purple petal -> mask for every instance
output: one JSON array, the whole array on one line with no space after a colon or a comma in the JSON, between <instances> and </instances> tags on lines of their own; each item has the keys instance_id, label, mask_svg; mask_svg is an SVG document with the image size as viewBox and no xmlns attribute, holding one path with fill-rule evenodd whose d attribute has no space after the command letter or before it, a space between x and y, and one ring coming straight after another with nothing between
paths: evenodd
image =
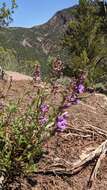
<instances>
[{"instance_id":1,"label":"purple petal","mask_svg":"<svg viewBox=\"0 0 107 190\"><path fill-rule=\"evenodd\" d=\"M40 106L40 110L43 112L48 112L49 108L49 106L45 104L43 104Z\"/></svg>"},{"instance_id":2,"label":"purple petal","mask_svg":"<svg viewBox=\"0 0 107 190\"><path fill-rule=\"evenodd\" d=\"M78 87L78 91L79 93L83 93L85 88L84 87L81 83Z\"/></svg>"}]
</instances>

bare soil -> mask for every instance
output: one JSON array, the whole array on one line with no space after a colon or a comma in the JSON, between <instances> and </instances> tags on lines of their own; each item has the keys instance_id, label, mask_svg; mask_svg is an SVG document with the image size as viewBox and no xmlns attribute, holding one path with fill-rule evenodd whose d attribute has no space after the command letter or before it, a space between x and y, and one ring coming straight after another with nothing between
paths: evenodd
<instances>
[{"instance_id":1,"label":"bare soil","mask_svg":"<svg viewBox=\"0 0 107 190\"><path fill-rule=\"evenodd\" d=\"M18 73L19 72L6 71L6 73L8 77L8 78L12 77L12 80L17 81L30 80L32 80L32 77L22 74Z\"/></svg>"},{"instance_id":2,"label":"bare soil","mask_svg":"<svg viewBox=\"0 0 107 190\"><path fill-rule=\"evenodd\" d=\"M106 140L106 137L96 132L95 128L99 128L103 130L107 131L107 96L100 94L92 93L94 94L84 94L88 97L84 99L77 105L72 105L68 110L64 110L69 112L69 128L62 133L57 133L53 136L45 143L43 148L46 153L40 160L38 164L38 170L45 171L51 168L57 163L57 166L59 163L59 168L63 167L67 168L67 163L72 163L81 158L86 153L91 151L99 146L102 142ZM86 165L80 172L73 175L64 175L66 174L59 175L54 173L54 172L50 174L46 173L32 174L31 176L27 176L20 178L18 178L10 184L8 189L15 190L88 190L86 189L97 190L107 190L107 157L101 163L100 169L98 171L97 177L90 188L89 188L88 183L91 174L96 161L97 160L93 160ZM14 81L12 85L11 89L8 95L8 100L18 99L24 93L32 90L32 81ZM7 84L0 83L1 91L6 89ZM79 131L83 131L88 128L93 133L76 132Z\"/></svg>"}]
</instances>

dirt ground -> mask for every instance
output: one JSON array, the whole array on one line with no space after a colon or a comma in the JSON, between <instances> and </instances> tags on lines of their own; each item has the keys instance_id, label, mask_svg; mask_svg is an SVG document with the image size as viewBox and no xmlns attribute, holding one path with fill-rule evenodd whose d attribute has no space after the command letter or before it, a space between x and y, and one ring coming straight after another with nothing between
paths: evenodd
<instances>
[{"instance_id":1,"label":"dirt ground","mask_svg":"<svg viewBox=\"0 0 107 190\"><path fill-rule=\"evenodd\" d=\"M32 77L19 73L18 72L6 71L6 75L8 76L8 80L11 76L12 78L12 80L17 81L28 80L32 80Z\"/></svg>"},{"instance_id":2,"label":"dirt ground","mask_svg":"<svg viewBox=\"0 0 107 190\"><path fill-rule=\"evenodd\" d=\"M94 166L96 162L96 158L87 164L78 172L73 175L67 175L63 173L59 175L54 172L55 166L56 164L58 168L65 168L65 171L69 171L67 170L70 169L70 164L82 158L82 156L88 152L90 152L99 146L102 142L106 140L106 136L96 131L96 127L102 130L107 131L107 96L100 94L92 93L94 94L86 94L87 98L85 98L77 105L73 105L65 111L67 111L69 115L69 125L68 129L61 133L58 132L53 136L45 143L43 148L45 153L38 163L38 171L44 171L48 170L54 166L53 172L49 173L42 172L33 174L29 176L23 178L17 179L10 184L8 189L15 190L85 190L89 189L94 190L107 190L107 158L105 157L101 162L100 168L99 168L96 179L93 181L92 186L88 187L88 182ZM26 92L32 90L32 81L14 81L12 85L11 89L8 95L9 100L13 99L17 99L21 96ZM3 83L0 83L0 90L5 92L7 88L7 84ZM90 128L90 133L84 133L83 131Z\"/></svg>"}]
</instances>

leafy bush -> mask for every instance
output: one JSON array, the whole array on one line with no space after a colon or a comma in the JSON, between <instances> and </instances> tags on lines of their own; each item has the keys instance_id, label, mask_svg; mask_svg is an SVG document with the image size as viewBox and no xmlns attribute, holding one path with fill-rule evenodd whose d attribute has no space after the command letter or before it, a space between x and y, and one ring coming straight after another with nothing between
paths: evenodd
<instances>
[{"instance_id":1,"label":"leafy bush","mask_svg":"<svg viewBox=\"0 0 107 190\"><path fill-rule=\"evenodd\" d=\"M38 161L41 157L43 153L42 146L45 141L51 134L53 130L54 132L54 127L52 128L54 125L56 118L56 113L55 109L45 103L45 96L49 95L42 89L38 88L34 97L33 96L29 96L29 101L25 111L20 110L23 103L23 99L18 99L20 100L16 103L12 102L7 105L1 105L0 116L0 173L4 172L8 176L21 174L22 173L29 173L34 171L37 169L37 165L36 165ZM51 110L51 115L50 112L50 108Z\"/></svg>"}]
</instances>

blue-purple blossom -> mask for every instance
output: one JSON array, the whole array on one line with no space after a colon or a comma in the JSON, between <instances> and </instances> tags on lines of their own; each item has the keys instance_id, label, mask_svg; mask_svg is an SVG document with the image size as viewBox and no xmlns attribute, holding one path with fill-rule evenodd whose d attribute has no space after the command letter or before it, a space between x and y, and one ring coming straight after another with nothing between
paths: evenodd
<instances>
[{"instance_id":1,"label":"blue-purple blossom","mask_svg":"<svg viewBox=\"0 0 107 190\"><path fill-rule=\"evenodd\" d=\"M78 94L79 93L83 93L85 89L84 85L83 84L79 84L77 87Z\"/></svg>"},{"instance_id":2,"label":"blue-purple blossom","mask_svg":"<svg viewBox=\"0 0 107 190\"><path fill-rule=\"evenodd\" d=\"M66 129L67 125L66 120L64 120L60 122L57 122L57 127L58 131L61 131L62 132Z\"/></svg>"},{"instance_id":3,"label":"blue-purple blossom","mask_svg":"<svg viewBox=\"0 0 107 190\"><path fill-rule=\"evenodd\" d=\"M45 113L48 112L49 108L50 107L46 104L42 104L40 107L41 112Z\"/></svg>"},{"instance_id":4,"label":"blue-purple blossom","mask_svg":"<svg viewBox=\"0 0 107 190\"><path fill-rule=\"evenodd\" d=\"M64 112L62 115L64 119L67 119L68 117L68 112Z\"/></svg>"},{"instance_id":5,"label":"blue-purple blossom","mask_svg":"<svg viewBox=\"0 0 107 190\"><path fill-rule=\"evenodd\" d=\"M57 130L63 132L67 127L67 120L68 114L66 111L65 113L57 117L56 124L56 126Z\"/></svg>"},{"instance_id":6,"label":"blue-purple blossom","mask_svg":"<svg viewBox=\"0 0 107 190\"><path fill-rule=\"evenodd\" d=\"M79 103L79 101L78 97L74 94L72 95L67 97L67 99L69 102L70 103L72 104L70 105L74 105Z\"/></svg>"},{"instance_id":7,"label":"blue-purple blossom","mask_svg":"<svg viewBox=\"0 0 107 190\"><path fill-rule=\"evenodd\" d=\"M67 103L66 103L60 108L65 109L66 109L70 107L71 105L71 103L69 102Z\"/></svg>"},{"instance_id":8,"label":"blue-purple blossom","mask_svg":"<svg viewBox=\"0 0 107 190\"><path fill-rule=\"evenodd\" d=\"M83 93L85 88L84 89L84 85L80 84L78 87L78 91L79 93Z\"/></svg>"}]
</instances>

